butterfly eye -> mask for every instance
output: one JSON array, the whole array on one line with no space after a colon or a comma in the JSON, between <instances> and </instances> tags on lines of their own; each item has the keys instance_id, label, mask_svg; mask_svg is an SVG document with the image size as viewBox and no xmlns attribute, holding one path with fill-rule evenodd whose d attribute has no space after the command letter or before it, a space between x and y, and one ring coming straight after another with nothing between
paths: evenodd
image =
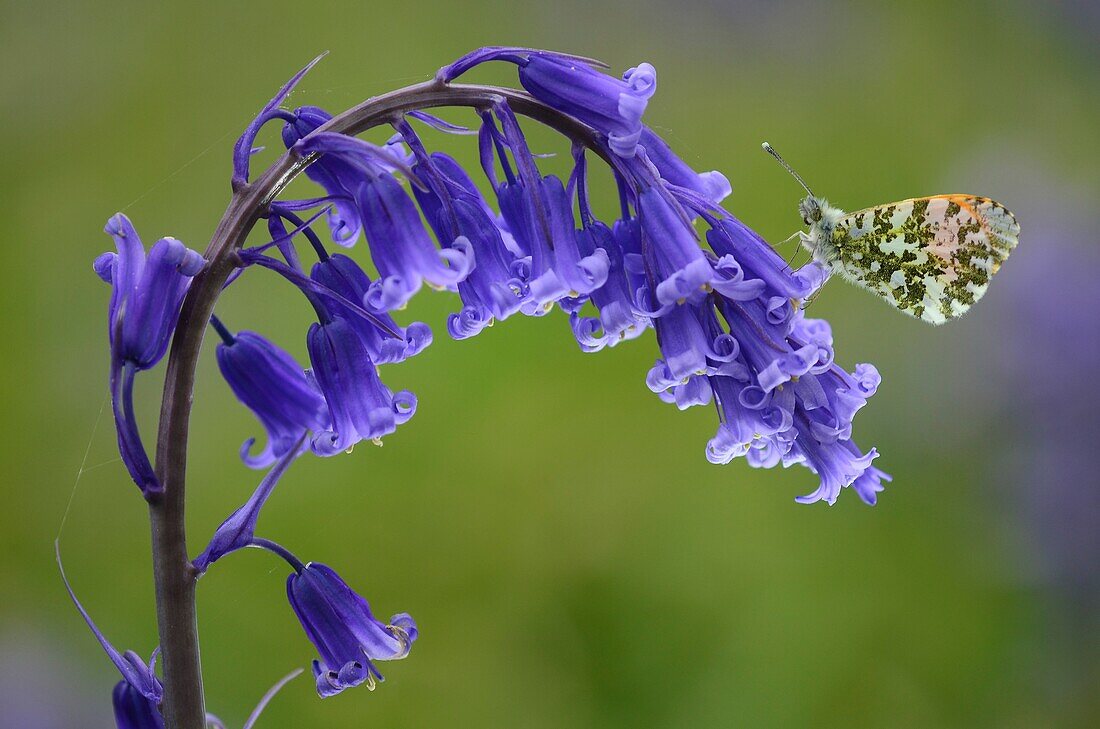
<instances>
[{"instance_id":1,"label":"butterfly eye","mask_svg":"<svg viewBox=\"0 0 1100 729\"><path fill-rule=\"evenodd\" d=\"M822 214L820 206L815 199L811 197L807 197L800 202L799 209L805 224L809 226L822 219Z\"/></svg>"}]
</instances>

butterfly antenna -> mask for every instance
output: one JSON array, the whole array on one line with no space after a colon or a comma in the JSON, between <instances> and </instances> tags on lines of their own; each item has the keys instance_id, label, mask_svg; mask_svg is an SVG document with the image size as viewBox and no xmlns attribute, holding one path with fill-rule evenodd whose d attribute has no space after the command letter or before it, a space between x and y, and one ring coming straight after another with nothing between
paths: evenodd
<instances>
[{"instance_id":1,"label":"butterfly antenna","mask_svg":"<svg viewBox=\"0 0 1100 729\"><path fill-rule=\"evenodd\" d=\"M768 142L762 142L762 149L775 158L799 183L806 191L810 197L815 197L808 186L798 173L794 171L791 167Z\"/></svg>"}]
</instances>

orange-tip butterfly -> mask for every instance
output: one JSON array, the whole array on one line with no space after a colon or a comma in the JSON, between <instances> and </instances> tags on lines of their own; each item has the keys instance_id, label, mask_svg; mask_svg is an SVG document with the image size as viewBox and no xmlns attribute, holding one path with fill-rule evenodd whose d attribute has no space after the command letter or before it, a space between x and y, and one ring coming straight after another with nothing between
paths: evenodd
<instances>
[{"instance_id":1,"label":"orange-tip butterfly","mask_svg":"<svg viewBox=\"0 0 1100 729\"><path fill-rule=\"evenodd\" d=\"M812 256L846 279L871 291L902 311L936 326L961 315L983 296L992 278L1017 244L1020 228L1013 214L1002 205L990 199L966 194L951 194L909 199L846 213L814 195L803 180L766 141L761 146L784 166L808 193L798 207L809 232L797 234Z\"/></svg>"}]
</instances>

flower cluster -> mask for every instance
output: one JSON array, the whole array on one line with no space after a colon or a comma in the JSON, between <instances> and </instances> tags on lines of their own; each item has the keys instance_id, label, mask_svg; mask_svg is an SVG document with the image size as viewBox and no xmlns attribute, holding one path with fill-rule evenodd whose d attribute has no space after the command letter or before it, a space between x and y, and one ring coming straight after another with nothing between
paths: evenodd
<instances>
[{"instance_id":1,"label":"flower cluster","mask_svg":"<svg viewBox=\"0 0 1100 729\"><path fill-rule=\"evenodd\" d=\"M307 337L313 372L302 373L268 341L248 332L247 347L227 338L218 355L228 382L268 429L270 445L248 463L266 466L303 430L313 431L312 451L323 456L389 433L412 414L416 401L410 393L393 394L378 380L374 366L412 356L431 340L428 328L419 322L402 329L392 318L424 284L457 293L462 306L447 318L447 331L454 339L468 338L517 313L541 317L556 307L566 312L579 347L591 353L655 329L661 355L646 379L653 392L682 408L716 402L720 424L706 451L710 461L723 464L741 455L756 468L801 463L818 475L819 487L799 501L834 501L843 487L851 486L863 500L873 504L886 476L871 464L877 452L864 452L851 441L853 416L874 392L880 379L871 364L848 372L836 364L829 324L805 318L800 307L826 280L826 269L816 262L792 271L768 244L719 205L732 189L721 172L695 172L641 121L656 86L656 70L643 63L616 80L576 57L521 48L483 48L440 70L436 79L446 83L486 61L504 61L518 66L520 83L536 99L592 129L588 140L573 139L574 170L567 180L542 174L513 109L501 98L481 110L478 136L482 170L495 199L491 205L470 174L445 152L430 152L412 124L414 120L444 131L468 132L420 111L392 121L394 136L382 146L325 131L332 114L312 105L279 114L285 146L314 160L305 173L325 190L323 197L274 205L273 219L292 209L324 208L334 243L351 248L363 237L377 278L372 279L349 255L328 255L315 233L292 217L320 259L307 277L292 251L282 264L255 249L242 252L244 263L266 265L297 281L320 315ZM592 214L587 189L589 152L606 159L620 191L620 218L605 223Z\"/></svg>"},{"instance_id":2,"label":"flower cluster","mask_svg":"<svg viewBox=\"0 0 1100 729\"><path fill-rule=\"evenodd\" d=\"M874 366L860 364L850 373L836 364L830 326L804 316L802 303L824 284L827 270L815 262L792 271L767 243L720 206L732 189L724 174L693 170L641 120L656 89L656 70L644 62L615 79L586 58L516 47L493 47L476 51L441 69L427 86L439 102L452 80L486 62L514 63L526 95L506 96L485 86L474 130L459 127L419 109L387 117L395 135L380 145L334 132L334 115L316 106L283 109L281 105L309 65L282 87L234 147L234 190L248 191L253 144L265 123L280 122L282 142L324 193L314 199L269 201L264 210L270 242L233 251L239 274L257 266L277 274L298 289L317 316L304 335L309 368L260 333L233 330L215 316L209 322L220 337L216 361L232 393L260 420L265 440L247 439L240 456L250 468L272 467L251 498L225 521L193 564L198 575L230 552L254 546L276 553L293 568L286 587L291 607L320 655L312 667L321 697L382 679L375 662L406 657L419 632L406 612L383 622L329 566L301 561L284 547L254 534L260 511L289 464L305 452L331 457L367 440L377 443L415 415L416 395L384 384L380 368L416 356L432 342L432 330L422 322L400 324L395 317L424 286L457 294L459 304L446 320L447 333L456 340L474 337L498 320L564 311L580 349L592 353L654 331L661 355L644 379L654 394L682 409L715 403L720 423L705 452L714 464L742 457L753 467L801 464L817 475L818 487L799 501L833 503L846 486L872 505L888 478L852 440L852 419L880 383ZM147 498L160 490L133 421L132 378L163 358L190 281L206 262L174 239L163 239L146 255L128 219L118 214L107 226L119 249L96 260L95 271L114 287L110 307L111 379L122 458ZM508 97L543 110L543 121L559 120L572 145L572 169L567 179L542 172ZM154 726L162 690L150 664L119 654L95 631L124 676L115 700L131 718L118 726ZM476 135L488 196L455 158L426 146L413 122L438 131ZM619 215L605 222L594 214L588 198L589 156L604 159L619 191ZM332 253L312 226L324 215L332 243L346 252Z\"/></svg>"}]
</instances>

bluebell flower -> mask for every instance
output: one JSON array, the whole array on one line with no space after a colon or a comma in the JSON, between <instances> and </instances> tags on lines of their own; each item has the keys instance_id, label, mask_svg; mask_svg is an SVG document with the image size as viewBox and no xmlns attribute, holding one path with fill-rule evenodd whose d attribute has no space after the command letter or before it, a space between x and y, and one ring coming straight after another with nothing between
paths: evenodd
<instances>
[{"instance_id":1,"label":"bluebell flower","mask_svg":"<svg viewBox=\"0 0 1100 729\"><path fill-rule=\"evenodd\" d=\"M664 306L682 303L688 300L697 301L711 290L718 277L711 262L704 254L684 214L659 187L648 187L637 196L638 213L644 241L649 241L647 249L652 258L653 274L653 290L659 304Z\"/></svg>"},{"instance_id":2,"label":"bluebell flower","mask_svg":"<svg viewBox=\"0 0 1100 729\"><path fill-rule=\"evenodd\" d=\"M708 445L708 459L720 464L744 455L751 465L762 467L802 463L820 477L820 485L812 494L797 499L804 504L819 500L832 504L843 487L851 486L866 503L873 504L888 475L870 465L877 452L862 453L851 440L851 422L855 414L875 392L880 378L872 365L858 365L851 375L832 363L831 337L826 324L819 320L806 320L799 313L792 324L786 355L771 348L761 348L749 338L743 339L748 369L735 374L720 372L709 378L723 418L717 434ZM796 350L790 348L807 341Z\"/></svg>"},{"instance_id":3,"label":"bluebell flower","mask_svg":"<svg viewBox=\"0 0 1100 729\"><path fill-rule=\"evenodd\" d=\"M377 440L391 432L414 415L417 402L414 394L406 390L394 394L382 382L362 340L345 318L335 317L324 322L311 325L307 337L313 376L328 405L330 416L330 429L317 433L312 442L312 450L319 455L332 455L349 449L360 440Z\"/></svg>"},{"instance_id":4,"label":"bluebell flower","mask_svg":"<svg viewBox=\"0 0 1100 729\"><path fill-rule=\"evenodd\" d=\"M373 260L382 278L373 283L367 295L367 302L374 309L392 310L403 306L419 289L423 281L437 288L453 288L464 279L472 266L472 254L469 242L457 238L446 248L436 250L424 228L413 202L393 176L384 175L362 184L356 194Z\"/></svg>"},{"instance_id":5,"label":"bluebell flower","mask_svg":"<svg viewBox=\"0 0 1100 729\"><path fill-rule=\"evenodd\" d=\"M672 151L668 144L648 127L643 126L638 144L643 148L648 159L656 168L661 178L671 184L694 191L713 204L719 203L731 193L732 189L728 179L720 171L697 172Z\"/></svg>"},{"instance_id":6,"label":"bluebell flower","mask_svg":"<svg viewBox=\"0 0 1100 729\"><path fill-rule=\"evenodd\" d=\"M244 442L240 451L242 460L252 468L266 467L292 449L305 432L321 432L329 426L328 410L324 399L314 384L307 379L303 369L291 355L257 333L244 330L233 335L215 318L211 322L222 338L216 349L217 362L223 376L237 398L257 416L267 433L267 443L259 454L249 455L257 439L250 438Z\"/></svg>"},{"instance_id":7,"label":"bluebell flower","mask_svg":"<svg viewBox=\"0 0 1100 729\"><path fill-rule=\"evenodd\" d=\"M357 316L348 316L347 320L361 338L372 361L377 365L400 362L421 352L433 341L432 330L424 322L414 322L402 328L386 311L371 311L375 318L374 322ZM361 303L365 306L372 283L370 277L349 257L339 254L335 254L324 258L313 266L310 277L350 301ZM385 328L377 326L380 321Z\"/></svg>"},{"instance_id":8,"label":"bluebell flower","mask_svg":"<svg viewBox=\"0 0 1100 729\"><path fill-rule=\"evenodd\" d=\"M526 301L529 293L526 284L517 274L518 257L505 242L505 233L498 224L493 213L469 177L454 159L442 153L434 153L420 160L414 170L427 180L435 182L427 189L414 188L413 192L438 240L446 246L461 238L472 253L474 265L468 276L458 284L458 291L463 304L462 310L448 317L448 330L453 338L461 339L473 336L497 320L504 320L520 309Z\"/></svg>"},{"instance_id":9,"label":"bluebell flower","mask_svg":"<svg viewBox=\"0 0 1100 729\"><path fill-rule=\"evenodd\" d=\"M583 63L564 61L556 57L533 53L519 69L520 81L524 88L541 101L580 120L607 135L610 149L620 156L630 157L634 155L642 130L641 120L649 100L656 90L656 71L652 65L643 63L626 71L621 81L600 72Z\"/></svg>"},{"instance_id":10,"label":"bluebell flower","mask_svg":"<svg viewBox=\"0 0 1100 729\"><path fill-rule=\"evenodd\" d=\"M577 231L576 238L581 254L587 256L601 249L609 260L608 276L604 284L590 293L589 299L598 312L598 317L587 317L576 311L570 314L570 320L576 339L584 351L597 351L605 346L614 346L620 342L636 338L645 332L651 324L651 320L636 309L635 297L638 280L631 273L632 266L640 272L641 255L632 252L635 239L639 234L637 220L618 220L613 230L599 220L590 221Z\"/></svg>"},{"instance_id":11,"label":"bluebell flower","mask_svg":"<svg viewBox=\"0 0 1100 729\"><path fill-rule=\"evenodd\" d=\"M447 82L474 65L495 60L515 63L519 68L519 79L524 88L540 101L581 121L607 136L610 151L625 158L633 157L642 134L641 120L649 100L656 90L656 69L645 62L625 72L621 80L600 72L587 62L575 56L510 47L478 50L441 71L439 77Z\"/></svg>"},{"instance_id":12,"label":"bluebell flower","mask_svg":"<svg viewBox=\"0 0 1100 729\"><path fill-rule=\"evenodd\" d=\"M583 255L578 244L570 199L562 181L553 175L541 177L515 116L503 101L496 109L502 124L503 136L517 166L519 177L510 176L496 188L502 216L520 248L530 254L530 269L522 275L529 287L529 298L524 307L525 314L541 314L547 312L555 301L590 293L606 283L611 262L603 249L594 249L590 255Z\"/></svg>"},{"instance_id":13,"label":"bluebell flower","mask_svg":"<svg viewBox=\"0 0 1100 729\"><path fill-rule=\"evenodd\" d=\"M472 268L472 256L468 244L456 243L441 250L435 248L420 219L415 204L392 173L395 168L403 171L412 179L416 179L404 161L396 159L394 153L363 141L334 134L313 134L297 144L302 153L319 153L322 160L337 159L356 167L355 187L350 191L371 252L372 259L381 277L371 285L366 298L369 308L378 311L389 311L403 307L425 282L434 287L454 289ZM352 180L345 180L340 184L353 184Z\"/></svg>"},{"instance_id":14,"label":"bluebell flower","mask_svg":"<svg viewBox=\"0 0 1100 729\"><path fill-rule=\"evenodd\" d=\"M113 690L112 698L117 729L163 729L164 723L158 707L163 698L164 688L155 673L155 664L158 652L154 651L148 664L138 654L130 650L120 654L97 627L83 606L77 598L68 581L61 562L59 544L55 541L55 553L62 580L71 599L95 637L123 677Z\"/></svg>"},{"instance_id":15,"label":"bluebell flower","mask_svg":"<svg viewBox=\"0 0 1100 729\"><path fill-rule=\"evenodd\" d=\"M104 253L95 260L93 267L98 276L113 287L107 316L111 352L110 384L120 453L131 476L147 498L161 489L142 443L133 412L132 392L135 373L154 367L164 356L174 331L182 302L192 279L205 265L203 257L173 238L162 238L153 245L147 256L138 234L127 217L120 213L110 218L104 230L114 238L118 252Z\"/></svg>"},{"instance_id":16,"label":"bluebell flower","mask_svg":"<svg viewBox=\"0 0 1100 729\"><path fill-rule=\"evenodd\" d=\"M330 567L315 563L305 564L287 549L270 540L256 536L255 531L259 515L279 480L299 452L295 448L288 452L266 476L248 500L222 523L203 552L194 560L193 565L200 575L222 556L247 547L256 547L270 551L286 561L294 571L288 578L287 591L289 602L309 638L321 654L320 660L312 661L318 693L324 698L347 688L364 683L372 690L383 678L373 661L402 659L407 656L418 635L417 624L407 613L395 614L386 625L374 617L366 600L354 592ZM254 718L279 687L296 674L291 674L267 693L253 714Z\"/></svg>"},{"instance_id":17,"label":"bluebell flower","mask_svg":"<svg viewBox=\"0 0 1100 729\"><path fill-rule=\"evenodd\" d=\"M828 269L814 261L793 272L785 260L777 254L774 248L738 219L728 214L720 218L707 217L711 226L706 235L708 244L720 258L730 257L742 271L745 278L762 281L770 290L772 294L794 299L805 299L821 288L828 276Z\"/></svg>"},{"instance_id":18,"label":"bluebell flower","mask_svg":"<svg viewBox=\"0 0 1100 729\"><path fill-rule=\"evenodd\" d=\"M770 246L732 216L690 196L681 198L699 204L689 212L701 215L710 226L707 237L714 254L703 255L712 272L709 281L698 290L666 272L677 263L663 246L687 229L674 206L663 196L649 198L661 215L651 216L649 229L642 224L651 246L647 251L652 292L666 284L666 295L656 296L654 322L663 357L650 371L646 383L665 400L683 408L715 401L721 421L718 430L707 446L707 458L721 464L743 456L752 467L803 464L819 477L819 487L798 501L805 503L822 500L833 504L843 487L851 487L865 502L873 504L888 475L870 464L878 453L861 451L852 441L852 418L878 387L878 373L871 365L860 365L850 374L835 365L831 331L824 321L806 319L800 310L801 301L822 286L827 274L817 262L792 272ZM690 258L690 244L682 236L680 249ZM638 194L640 208L649 190Z\"/></svg>"},{"instance_id":19,"label":"bluebell flower","mask_svg":"<svg viewBox=\"0 0 1100 729\"><path fill-rule=\"evenodd\" d=\"M406 658L418 635L416 623L408 613L400 613L391 617L388 625L375 618L367 601L351 589L331 568L319 563L309 563L289 576L287 583L288 598L308 637L320 654L320 659L312 662L318 694L327 697L363 683L371 690L384 678L375 665L375 661Z\"/></svg>"},{"instance_id":20,"label":"bluebell flower","mask_svg":"<svg viewBox=\"0 0 1100 729\"><path fill-rule=\"evenodd\" d=\"M326 411L322 417L324 428L312 428L311 450L318 455L329 456L350 448L362 439L378 440L409 419L415 411L417 398L409 391L393 393L380 380L372 349L389 361L397 361L418 352L432 340L430 330L422 324L411 325L407 330L399 328L388 315L372 313L355 303L354 299L367 298L361 292L370 286L365 273L346 256L327 256L320 244L315 243L323 259L315 268L313 276L307 276L296 268L279 262L256 249L243 250L238 254L245 265L259 265L278 272L298 287L316 311L319 320L308 331L307 343L312 369L306 372L307 384L323 398ZM293 435L295 439L306 429L296 426ZM385 344L386 337L394 344Z\"/></svg>"},{"instance_id":21,"label":"bluebell flower","mask_svg":"<svg viewBox=\"0 0 1100 729\"><path fill-rule=\"evenodd\" d=\"M306 176L325 190L333 206L328 212L327 219L333 241L345 247L351 247L357 240L361 231L361 223L354 199L354 194L363 176L359 168L338 156L321 156L305 169ZM294 110L281 131L285 146L289 149L332 118L331 114L317 106L302 106Z\"/></svg>"}]
</instances>

